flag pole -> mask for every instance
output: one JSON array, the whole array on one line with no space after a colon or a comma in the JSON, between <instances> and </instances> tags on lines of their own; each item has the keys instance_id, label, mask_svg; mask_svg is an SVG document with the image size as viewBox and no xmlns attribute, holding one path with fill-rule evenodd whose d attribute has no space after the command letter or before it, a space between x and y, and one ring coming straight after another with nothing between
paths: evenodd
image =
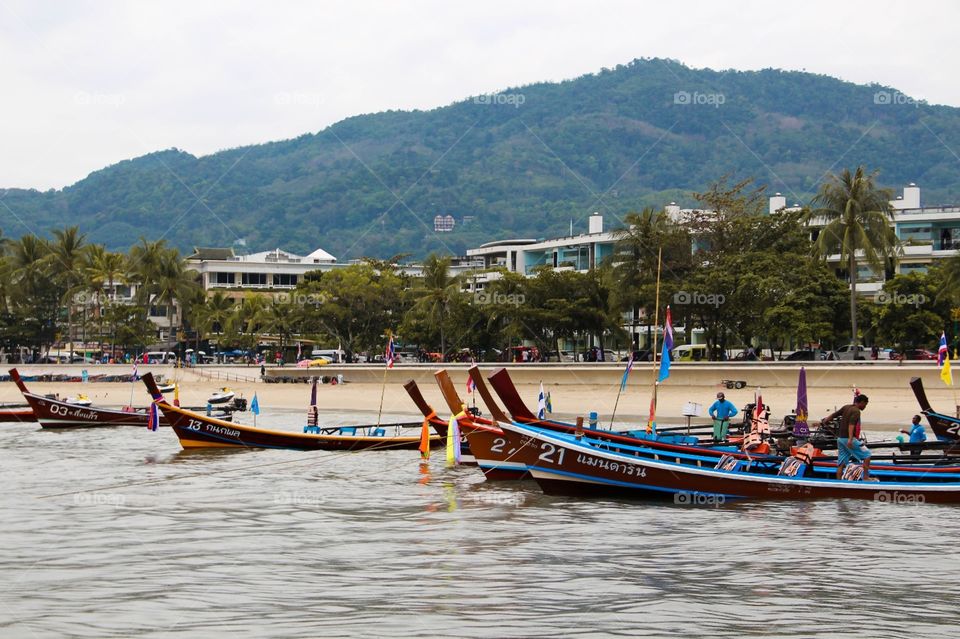
<instances>
[{"instance_id":1,"label":"flag pole","mask_svg":"<svg viewBox=\"0 0 960 639\"><path fill-rule=\"evenodd\" d=\"M383 406L387 374L387 370L392 364L390 349L391 350L390 344L392 339L391 331L387 331L388 343L385 355L385 364L383 374L381 389L381 394L378 411L378 415L376 425L379 426L381 425L382 410Z\"/></svg>"},{"instance_id":2,"label":"flag pole","mask_svg":"<svg viewBox=\"0 0 960 639\"><path fill-rule=\"evenodd\" d=\"M662 245L658 249L658 261L657 276L655 292L655 310L654 329L653 333L654 341L653 355L655 364L652 368L652 388L651 413L648 419L647 430L649 434L652 430L652 426L657 404L657 379L662 360L657 360L657 347L659 324L659 300L662 260Z\"/></svg>"}]
</instances>

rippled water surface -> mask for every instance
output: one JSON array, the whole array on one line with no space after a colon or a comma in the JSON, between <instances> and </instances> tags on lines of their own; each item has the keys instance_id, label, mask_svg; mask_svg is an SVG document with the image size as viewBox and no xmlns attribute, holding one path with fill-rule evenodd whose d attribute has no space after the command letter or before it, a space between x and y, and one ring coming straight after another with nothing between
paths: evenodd
<instances>
[{"instance_id":1,"label":"rippled water surface","mask_svg":"<svg viewBox=\"0 0 960 639\"><path fill-rule=\"evenodd\" d=\"M48 432L35 425L0 424L0 472L3 482L0 545L0 637L178 637L457 636L737 636L956 637L957 580L960 564L955 548L960 508L845 501L810 503L747 503L697 507L544 497L533 483L486 483L475 467L444 468L442 455L435 453L428 475L420 472L417 452L317 453L266 450L183 452L170 430L112 429ZM300 414L264 412L260 421L295 426Z\"/></svg>"}]
</instances>

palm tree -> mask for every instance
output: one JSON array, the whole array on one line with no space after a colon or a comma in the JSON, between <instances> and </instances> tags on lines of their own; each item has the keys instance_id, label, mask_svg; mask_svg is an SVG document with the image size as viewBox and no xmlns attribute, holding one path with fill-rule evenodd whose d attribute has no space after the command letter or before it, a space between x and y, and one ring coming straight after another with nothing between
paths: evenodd
<instances>
[{"instance_id":1,"label":"palm tree","mask_svg":"<svg viewBox=\"0 0 960 639\"><path fill-rule=\"evenodd\" d=\"M104 334L103 325L105 313L104 308L104 296L109 304L115 293L115 283L125 274L126 266L126 259L124 255L107 251L103 245L94 244L86 247L82 268L82 273L86 282L88 290L93 294L96 302L98 322L99 348L102 352Z\"/></svg>"},{"instance_id":2,"label":"palm tree","mask_svg":"<svg viewBox=\"0 0 960 639\"><path fill-rule=\"evenodd\" d=\"M893 195L891 191L876 187L874 180L877 173L866 174L864 166L859 166L852 175L847 168L839 176L831 175L829 181L823 184L813 201L813 208L804 214L803 221L807 223L826 222L814 243L814 253L822 258L838 253L849 274L850 282L851 343L858 344L856 296L857 272L857 259L861 256L874 271L882 271L887 260L895 260L901 249L899 242L891 223L893 211L889 201Z\"/></svg>"},{"instance_id":3,"label":"palm tree","mask_svg":"<svg viewBox=\"0 0 960 639\"><path fill-rule=\"evenodd\" d=\"M451 302L461 294L459 277L450 275L451 258L432 254L424 261L423 270L422 289L417 292L420 298L411 309L412 313L421 315L426 318L427 324L439 328L441 343L441 354L446 355L445 326Z\"/></svg>"},{"instance_id":4,"label":"palm tree","mask_svg":"<svg viewBox=\"0 0 960 639\"><path fill-rule=\"evenodd\" d=\"M73 325L73 310L77 295L84 289L83 264L85 234L80 233L78 225L61 229L53 230L54 241L51 245L51 251L47 258L50 262L52 276L61 283L64 289L64 302L67 307L67 334L70 341L70 355L72 361L74 340L72 331Z\"/></svg>"},{"instance_id":5,"label":"palm tree","mask_svg":"<svg viewBox=\"0 0 960 639\"><path fill-rule=\"evenodd\" d=\"M12 294L11 299L15 307L22 308L21 319L37 321L37 348L42 351L44 343L44 327L53 325L58 309L50 305L54 297L59 301L60 292L50 277L50 246L48 240L29 234L23 236L12 244L9 256L10 282Z\"/></svg>"},{"instance_id":6,"label":"palm tree","mask_svg":"<svg viewBox=\"0 0 960 639\"><path fill-rule=\"evenodd\" d=\"M175 304L179 304L183 313L187 314L186 302L191 297L191 292L197 288L196 274L193 270L188 270L177 249L162 251L151 288L152 295L151 304L161 304L166 306L166 314L168 329L168 339L177 342L173 319Z\"/></svg>"}]
</instances>

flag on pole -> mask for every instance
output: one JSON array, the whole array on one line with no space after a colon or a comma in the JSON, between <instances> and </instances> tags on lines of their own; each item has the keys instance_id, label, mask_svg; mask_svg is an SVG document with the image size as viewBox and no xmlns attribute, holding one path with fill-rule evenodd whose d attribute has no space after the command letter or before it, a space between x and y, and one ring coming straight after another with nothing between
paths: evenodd
<instances>
[{"instance_id":1,"label":"flag on pole","mask_svg":"<svg viewBox=\"0 0 960 639\"><path fill-rule=\"evenodd\" d=\"M546 413L553 413L551 394L548 390L546 395L545 402Z\"/></svg>"},{"instance_id":2,"label":"flag on pole","mask_svg":"<svg viewBox=\"0 0 960 639\"><path fill-rule=\"evenodd\" d=\"M796 415L793 433L796 438L806 438L809 436L808 413L808 406L807 389L805 367L801 367L799 377L797 395Z\"/></svg>"},{"instance_id":3,"label":"flag on pole","mask_svg":"<svg viewBox=\"0 0 960 639\"><path fill-rule=\"evenodd\" d=\"M656 427L655 415L656 409L656 397L654 391L654 395L651 399L649 410L649 416L646 429L647 434L655 433Z\"/></svg>"},{"instance_id":4,"label":"flag on pole","mask_svg":"<svg viewBox=\"0 0 960 639\"><path fill-rule=\"evenodd\" d=\"M631 352L627 365L625 369L622 377L620 391L624 391L626 386L628 377L633 367L634 361L634 356Z\"/></svg>"},{"instance_id":5,"label":"flag on pole","mask_svg":"<svg viewBox=\"0 0 960 639\"><path fill-rule=\"evenodd\" d=\"M390 335L389 338L385 353L385 359L387 368L392 368L394 364L395 360L395 348L394 341L392 335Z\"/></svg>"},{"instance_id":6,"label":"flag on pole","mask_svg":"<svg viewBox=\"0 0 960 639\"><path fill-rule=\"evenodd\" d=\"M255 415L260 415L260 408L258 400L257 394L255 393L250 405L251 412Z\"/></svg>"},{"instance_id":7,"label":"flag on pole","mask_svg":"<svg viewBox=\"0 0 960 639\"><path fill-rule=\"evenodd\" d=\"M159 426L159 410L156 401L153 401L150 406L148 413L148 423L147 428L153 431L157 431Z\"/></svg>"},{"instance_id":8,"label":"flag on pole","mask_svg":"<svg viewBox=\"0 0 960 639\"><path fill-rule=\"evenodd\" d=\"M661 382L665 380L669 377L670 363L671 365L670 353L674 346L674 339L670 307L667 305L664 331L664 335L659 373L657 382Z\"/></svg>"},{"instance_id":9,"label":"flag on pole","mask_svg":"<svg viewBox=\"0 0 960 639\"><path fill-rule=\"evenodd\" d=\"M461 450L460 439L459 418L463 417L465 413L461 412L451 416L448 427L447 437L446 456L447 466L453 466L460 463Z\"/></svg>"},{"instance_id":10,"label":"flag on pole","mask_svg":"<svg viewBox=\"0 0 960 639\"><path fill-rule=\"evenodd\" d=\"M134 382L139 380L138 371L138 362L135 360L133 364L133 367L131 375L132 379Z\"/></svg>"},{"instance_id":11,"label":"flag on pole","mask_svg":"<svg viewBox=\"0 0 960 639\"><path fill-rule=\"evenodd\" d=\"M302 347L301 342L298 341L297 361L299 362L302 358Z\"/></svg>"},{"instance_id":12,"label":"flag on pole","mask_svg":"<svg viewBox=\"0 0 960 639\"><path fill-rule=\"evenodd\" d=\"M538 399L538 408L537 415L538 419L542 420L545 418L546 410L546 400L543 386L541 381L540 385L540 389Z\"/></svg>"},{"instance_id":13,"label":"flag on pole","mask_svg":"<svg viewBox=\"0 0 960 639\"><path fill-rule=\"evenodd\" d=\"M474 390L475 386L472 376L468 376L466 386L466 394L472 394Z\"/></svg>"},{"instance_id":14,"label":"flag on pole","mask_svg":"<svg viewBox=\"0 0 960 639\"><path fill-rule=\"evenodd\" d=\"M953 382L951 368L950 359L948 355L944 360L941 370L940 376L944 383L949 386L953 386Z\"/></svg>"},{"instance_id":15,"label":"flag on pole","mask_svg":"<svg viewBox=\"0 0 960 639\"><path fill-rule=\"evenodd\" d=\"M949 359L949 355L946 337L945 336L945 332L942 332L939 345L938 354L938 366L942 367L945 361Z\"/></svg>"},{"instance_id":16,"label":"flag on pole","mask_svg":"<svg viewBox=\"0 0 960 639\"><path fill-rule=\"evenodd\" d=\"M422 460L428 461L430 457L430 422L432 418L436 416L435 412L432 412L423 420L419 448Z\"/></svg>"}]
</instances>

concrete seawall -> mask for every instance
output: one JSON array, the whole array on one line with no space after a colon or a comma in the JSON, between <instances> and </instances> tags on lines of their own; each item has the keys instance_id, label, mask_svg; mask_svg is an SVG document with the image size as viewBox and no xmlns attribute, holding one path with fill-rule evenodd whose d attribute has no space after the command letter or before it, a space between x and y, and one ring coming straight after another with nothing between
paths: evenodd
<instances>
[{"instance_id":1,"label":"concrete seawall","mask_svg":"<svg viewBox=\"0 0 960 639\"><path fill-rule=\"evenodd\" d=\"M806 364L808 387L848 388L861 387L875 392L881 389L906 390L912 377L921 377L928 388L943 387L935 361L909 364L858 362L826 362ZM735 380L745 382L747 388L796 388L800 366L794 363L775 363L760 362L731 364L707 363L681 363L672 365L668 385L678 387L704 387L719 388L722 380ZM447 369L455 382L466 383L468 364L400 364L389 370L382 365L331 365L312 369L272 368L267 370L268 379L306 382L311 377L343 375L346 381L357 383L402 383L412 378L419 383L433 383L433 372L442 367ZM624 365L517 364L508 366L511 376L518 385L543 384L548 385L593 385L600 386L618 384L622 378ZM636 364L628 379L628 387L649 387L654 376L650 363ZM482 363L481 367L486 374L503 365L495 363Z\"/></svg>"}]
</instances>

